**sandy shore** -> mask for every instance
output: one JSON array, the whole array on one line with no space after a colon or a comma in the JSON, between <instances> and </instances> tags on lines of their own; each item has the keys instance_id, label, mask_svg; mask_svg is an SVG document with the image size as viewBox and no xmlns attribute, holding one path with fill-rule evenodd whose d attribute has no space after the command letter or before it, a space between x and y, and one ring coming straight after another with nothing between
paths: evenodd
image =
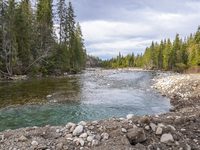
<instances>
[{"instance_id":1,"label":"sandy shore","mask_svg":"<svg viewBox=\"0 0 200 150\"><path fill-rule=\"evenodd\" d=\"M163 114L140 116L135 116L132 114L127 115L126 118L117 119L114 117L104 120L89 122L81 122L78 124L69 123L65 126L28 127L15 130L7 130L3 132L0 132L0 150L31 150L35 149L46 150L76 150L80 149L87 150L85 149L100 150L133 150L137 149L148 150L164 150L168 149L177 150L188 150L192 149L196 150L200 149L200 74L176 74L165 72L160 72L156 72L157 76L153 79L156 83L151 87L157 89L164 96L171 98L171 103L172 105L171 112Z\"/></svg>"}]
</instances>

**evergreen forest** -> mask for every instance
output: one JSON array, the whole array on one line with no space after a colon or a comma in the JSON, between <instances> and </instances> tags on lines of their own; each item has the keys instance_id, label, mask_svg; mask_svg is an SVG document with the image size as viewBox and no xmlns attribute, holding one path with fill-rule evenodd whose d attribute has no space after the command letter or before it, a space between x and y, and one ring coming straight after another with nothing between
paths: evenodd
<instances>
[{"instance_id":1,"label":"evergreen forest","mask_svg":"<svg viewBox=\"0 0 200 150\"><path fill-rule=\"evenodd\" d=\"M152 41L151 45L145 49L145 50L144 54L140 54L134 55L134 53L130 54L129 54L125 57L122 56L120 52L117 58L113 58L102 62L102 66L105 67L123 68L124 67L139 67L147 69L157 69L166 70L183 71L189 68L194 67L200 66L200 26L199 26L196 33L182 39L179 36L179 34L176 34L175 38L172 42L170 39L165 39L160 41L160 43Z\"/></svg>"},{"instance_id":2,"label":"evergreen forest","mask_svg":"<svg viewBox=\"0 0 200 150\"><path fill-rule=\"evenodd\" d=\"M78 71L85 68L85 63L86 52L80 24L75 21L75 14L74 9L70 1L67 5L64 0L58 0L56 4L53 5L53 0L39 0L33 5L30 0L0 0L0 75L10 76L15 75L27 74L31 76L40 75L45 76L49 74L53 74L58 75L71 70Z\"/></svg>"}]
</instances>

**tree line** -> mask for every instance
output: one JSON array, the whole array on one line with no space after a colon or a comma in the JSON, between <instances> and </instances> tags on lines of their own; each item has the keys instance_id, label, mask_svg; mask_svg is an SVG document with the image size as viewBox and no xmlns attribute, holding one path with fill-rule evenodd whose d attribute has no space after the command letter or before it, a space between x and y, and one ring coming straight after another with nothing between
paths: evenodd
<instances>
[{"instance_id":1,"label":"tree line","mask_svg":"<svg viewBox=\"0 0 200 150\"><path fill-rule=\"evenodd\" d=\"M179 36L179 34L176 34L175 38L172 43L170 39L165 39L160 41L160 43L152 41L151 46L146 48L144 54L139 54L135 56L134 53L130 54L125 57L124 57L120 54L116 57L118 58L113 58L109 60L103 61L102 64L103 67L141 67L147 69L156 69L171 70L182 71L192 67L200 66L200 26L199 26L196 33L182 39Z\"/></svg>"},{"instance_id":2,"label":"tree line","mask_svg":"<svg viewBox=\"0 0 200 150\"><path fill-rule=\"evenodd\" d=\"M1 0L0 3L0 75L7 75L23 74L36 75L41 74L44 76L48 74L61 74L72 69L78 71L85 67L85 63L86 51L84 45L84 41L82 33L80 24L75 21L75 15L73 7L70 1L67 5L64 0L58 0L56 6L53 6L53 0L38 0L34 7L30 0L23 0L19 1L13 0Z\"/></svg>"}]
</instances>

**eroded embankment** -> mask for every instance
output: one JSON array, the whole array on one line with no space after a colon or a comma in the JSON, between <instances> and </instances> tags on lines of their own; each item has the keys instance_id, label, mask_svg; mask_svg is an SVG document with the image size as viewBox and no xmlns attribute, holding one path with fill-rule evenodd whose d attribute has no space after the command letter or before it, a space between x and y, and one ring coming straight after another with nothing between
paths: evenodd
<instances>
[{"instance_id":1,"label":"eroded embankment","mask_svg":"<svg viewBox=\"0 0 200 150\"><path fill-rule=\"evenodd\" d=\"M200 75L180 75L157 72L157 76L155 79L156 83L153 87L157 88L162 94L172 98L171 102L173 106L172 110L173 112L163 114L140 116L127 115L127 117L118 119L113 117L105 120L90 122L81 122L77 125L70 123L63 127L59 126L55 127L48 126L40 128L36 127L29 127L16 130L7 130L0 133L0 149L4 150L11 149L51 149L61 150L70 149L81 149L104 150L126 150L142 149L151 150L168 149L181 150L200 149L199 143L200 139L200 126L199 95Z\"/></svg>"}]
</instances>

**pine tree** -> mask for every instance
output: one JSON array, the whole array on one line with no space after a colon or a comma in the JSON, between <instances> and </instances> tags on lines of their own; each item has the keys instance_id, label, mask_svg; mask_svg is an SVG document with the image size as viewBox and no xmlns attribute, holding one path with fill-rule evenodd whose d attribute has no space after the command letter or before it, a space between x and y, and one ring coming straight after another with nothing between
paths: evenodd
<instances>
[{"instance_id":1,"label":"pine tree","mask_svg":"<svg viewBox=\"0 0 200 150\"><path fill-rule=\"evenodd\" d=\"M15 11L16 5L16 4L15 0L9 0L5 2L2 2L1 5L1 33L2 31L1 40L1 47L0 56L3 60L5 68L3 71L5 70L9 75L13 75L14 70L17 62L17 46L15 32L14 23L16 15L16 9Z\"/></svg>"},{"instance_id":2,"label":"pine tree","mask_svg":"<svg viewBox=\"0 0 200 150\"><path fill-rule=\"evenodd\" d=\"M33 42L32 39L32 35L33 31L32 28L33 20L33 16L30 2L29 0L25 0L21 2L20 3L16 11L17 11L15 22L16 35L16 39L18 46L18 54L19 62L18 60L19 69L17 70L21 70L23 73L24 75L25 71L24 69L30 64L30 63L32 59L31 51L31 47Z\"/></svg>"},{"instance_id":3,"label":"pine tree","mask_svg":"<svg viewBox=\"0 0 200 150\"><path fill-rule=\"evenodd\" d=\"M170 66L171 68L170 60L172 49L172 44L170 40L171 39L168 39L166 45L164 49L163 56L163 65L164 69L169 70L167 69L171 69Z\"/></svg>"},{"instance_id":4,"label":"pine tree","mask_svg":"<svg viewBox=\"0 0 200 150\"><path fill-rule=\"evenodd\" d=\"M76 63L75 56L75 22L76 24L75 20L75 16L76 17L74 13L74 8L73 10L72 4L70 1L69 4L67 11L67 14L65 20L64 30L65 36L65 41L67 44L68 50L69 48L70 60L70 64L71 68L74 68L75 66L75 61Z\"/></svg>"}]
</instances>

